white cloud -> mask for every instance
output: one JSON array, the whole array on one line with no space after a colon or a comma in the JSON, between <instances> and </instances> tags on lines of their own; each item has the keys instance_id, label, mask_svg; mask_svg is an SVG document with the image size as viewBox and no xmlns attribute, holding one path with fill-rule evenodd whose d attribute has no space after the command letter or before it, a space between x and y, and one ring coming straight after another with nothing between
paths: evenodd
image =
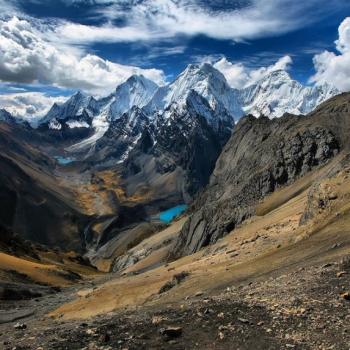
<instances>
[{"instance_id":1,"label":"white cloud","mask_svg":"<svg viewBox=\"0 0 350 350\"><path fill-rule=\"evenodd\" d=\"M19 13L19 9L17 7L14 3L9 1L10 0L0 0L0 3L1 15L13 15L17 13Z\"/></svg>"},{"instance_id":2,"label":"white cloud","mask_svg":"<svg viewBox=\"0 0 350 350\"><path fill-rule=\"evenodd\" d=\"M279 70L287 70L292 62L291 56L285 56L280 58L276 63L267 67L263 67L256 69L250 69L241 63L232 63L228 61L225 57L220 60L214 64L214 67L223 73L227 80L230 86L236 88L240 89L261 79L272 72Z\"/></svg>"},{"instance_id":3,"label":"white cloud","mask_svg":"<svg viewBox=\"0 0 350 350\"><path fill-rule=\"evenodd\" d=\"M316 82L317 84L328 83L336 87L341 91L350 91L350 16L343 21L339 27L339 38L335 43L339 54L325 50L322 54L315 55L313 59L316 73L310 80L312 82Z\"/></svg>"},{"instance_id":4,"label":"white cloud","mask_svg":"<svg viewBox=\"0 0 350 350\"><path fill-rule=\"evenodd\" d=\"M339 52L344 53L345 53L350 51L350 17L347 17L340 25L338 30L339 34L339 38L336 42L336 46Z\"/></svg>"},{"instance_id":5,"label":"white cloud","mask_svg":"<svg viewBox=\"0 0 350 350\"><path fill-rule=\"evenodd\" d=\"M235 8L234 4L226 1L213 1L222 10L214 10L212 6L196 0L145 0L141 1L111 0L94 0L94 4L105 5L94 9L92 15L100 15L108 22L103 26L90 26L73 23L62 23L57 29L57 35L66 42L81 44L95 41L120 42L148 41L171 38L177 35L193 36L198 35L205 35L212 38L238 41L282 34L303 27L321 19L337 9L347 6L340 0L333 0L331 4L328 0L293 1L289 0L251 0L248 5ZM125 24L121 27L112 26L111 22L116 19L120 19ZM78 1L66 0L67 3L75 3Z\"/></svg>"},{"instance_id":6,"label":"white cloud","mask_svg":"<svg viewBox=\"0 0 350 350\"><path fill-rule=\"evenodd\" d=\"M27 20L22 20L14 17L9 20L0 20L0 80L5 82L34 83L40 82L60 87L75 88L94 94L107 94L133 74L142 74L158 83L162 83L164 79L163 71L156 69L142 69L137 67L118 64L84 52L68 45L58 45L46 39L51 36L36 28Z\"/></svg>"},{"instance_id":7,"label":"white cloud","mask_svg":"<svg viewBox=\"0 0 350 350\"><path fill-rule=\"evenodd\" d=\"M68 6L82 5L91 18L99 19L106 22L102 25L88 25L63 21L57 21L52 38L58 43L61 42L80 45L98 42L124 42L153 41L172 38L178 35L183 35L191 37L197 35L205 35L212 38L239 41L278 35L307 26L322 19L335 11L350 8L350 4L344 4L344 0L313 0L303 1L281 0L258 0L236 1L216 0L210 1L184 0L60 0ZM18 0L0 0L0 4L3 14L19 13ZM48 0L25 0L37 4L46 4ZM116 26L111 24L116 20L124 25Z\"/></svg>"},{"instance_id":8,"label":"white cloud","mask_svg":"<svg viewBox=\"0 0 350 350\"><path fill-rule=\"evenodd\" d=\"M22 118L27 121L32 123L36 121L40 117L44 116L48 111L51 107L54 102L58 103L62 103L68 98L63 96L51 97L39 92L22 92L20 93L12 93L8 94L0 95L0 109L4 108L9 112L16 117Z\"/></svg>"},{"instance_id":9,"label":"white cloud","mask_svg":"<svg viewBox=\"0 0 350 350\"><path fill-rule=\"evenodd\" d=\"M98 27L99 26L92 26L69 22L63 22L55 29L56 40L71 44L90 44L96 42L107 42L111 43L120 42L126 42L150 40L150 33L146 28L136 27L116 27L110 24Z\"/></svg>"},{"instance_id":10,"label":"white cloud","mask_svg":"<svg viewBox=\"0 0 350 350\"><path fill-rule=\"evenodd\" d=\"M238 89L244 87L244 85L248 82L249 78L249 73L248 75L247 69L242 63L238 63L234 64L230 62L229 62L225 57L220 60L214 64L214 67L220 71L225 76L227 81L231 87L238 88Z\"/></svg>"}]
</instances>

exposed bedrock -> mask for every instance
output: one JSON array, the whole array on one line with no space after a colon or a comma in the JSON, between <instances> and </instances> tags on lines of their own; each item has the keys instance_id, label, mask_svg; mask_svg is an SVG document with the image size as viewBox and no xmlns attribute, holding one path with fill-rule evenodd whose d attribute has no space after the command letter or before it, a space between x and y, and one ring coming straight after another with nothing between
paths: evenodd
<instances>
[{"instance_id":1,"label":"exposed bedrock","mask_svg":"<svg viewBox=\"0 0 350 350\"><path fill-rule=\"evenodd\" d=\"M255 214L256 204L265 196L282 186L292 183L316 167L322 166L342 150L348 150L349 114L350 94L342 94L324 103L315 111L307 116L296 116L288 114L279 119L270 120L266 117L256 118L249 116L242 118L236 126L230 139L224 148L217 162L209 184L195 201L191 208L192 214L184 226L177 241L175 249L170 259L196 252L201 248L213 243L233 230L246 219Z\"/></svg>"}]
</instances>

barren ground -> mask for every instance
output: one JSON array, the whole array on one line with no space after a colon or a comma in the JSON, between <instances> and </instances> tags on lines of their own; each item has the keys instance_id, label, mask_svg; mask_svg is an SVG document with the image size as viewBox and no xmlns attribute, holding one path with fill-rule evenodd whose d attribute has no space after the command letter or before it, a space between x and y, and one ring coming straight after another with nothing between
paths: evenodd
<instances>
[{"instance_id":1,"label":"barren ground","mask_svg":"<svg viewBox=\"0 0 350 350\"><path fill-rule=\"evenodd\" d=\"M152 349L348 349L350 338L348 323L350 268L349 260L350 252L350 203L350 185L349 170L343 170L330 178L324 177L331 168L331 163L317 174L313 173L267 198L258 208L258 214L219 242L193 255L168 264L163 264L164 258L172 247L159 245L152 253L122 273L108 274L101 276L87 276L80 284L71 286L61 292L28 301L5 302L1 307L7 313L16 308L21 312L28 311L29 316L25 316L19 321L7 322L0 325L0 340L5 349ZM145 240L132 249L134 253L176 235L185 220L180 220L171 228ZM26 329L14 329L15 322L25 323ZM320 179L318 188L310 188L316 177ZM308 220L299 224L306 212L310 214ZM318 206L320 197L326 205ZM168 327L181 327L174 330Z\"/></svg>"}]
</instances>

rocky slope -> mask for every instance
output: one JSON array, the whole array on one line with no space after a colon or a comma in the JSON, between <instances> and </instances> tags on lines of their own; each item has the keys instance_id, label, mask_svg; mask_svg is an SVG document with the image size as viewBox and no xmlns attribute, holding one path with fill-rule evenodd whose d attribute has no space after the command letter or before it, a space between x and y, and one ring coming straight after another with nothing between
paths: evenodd
<instances>
[{"instance_id":1,"label":"rocky slope","mask_svg":"<svg viewBox=\"0 0 350 350\"><path fill-rule=\"evenodd\" d=\"M11 125L0 122L0 163L1 167L0 176L0 224L20 234L23 238L53 246L57 245L66 248L82 249L80 234L83 217L75 206L71 193L59 185L54 175L55 163L51 158L39 151L34 142L35 138L30 129L20 125Z\"/></svg>"},{"instance_id":2,"label":"rocky slope","mask_svg":"<svg viewBox=\"0 0 350 350\"><path fill-rule=\"evenodd\" d=\"M15 122L15 118L6 110L4 109L0 109L0 121L5 122L11 124Z\"/></svg>"},{"instance_id":3,"label":"rocky slope","mask_svg":"<svg viewBox=\"0 0 350 350\"><path fill-rule=\"evenodd\" d=\"M347 135L350 131L349 115L350 105L350 94L342 94L331 99L323 104L312 113L305 117L286 115L281 119L256 118L248 116L241 119L219 158L208 186L195 202L192 208L193 213L183 229L176 245L175 256L190 254L209 244L215 242L220 238L228 233L246 219L255 213L256 205L260 199L284 185L294 181L316 167L326 163L330 159L343 150L347 150L350 146Z\"/></svg>"},{"instance_id":4,"label":"rocky slope","mask_svg":"<svg viewBox=\"0 0 350 350\"><path fill-rule=\"evenodd\" d=\"M349 342L348 320L350 268L349 262L350 242L348 231L350 219L349 211L350 181L349 158L341 153L327 164L304 176L292 184L276 191L271 197L265 198L263 205L273 205L275 209L245 222L242 226L215 244L193 255L165 264L162 259L164 255L154 252L145 258L139 254L140 262L118 274L81 280L79 284L48 295L44 294L25 300L2 300L2 310L0 314L0 340L6 350L15 348L34 349L40 347L58 349L80 349L84 348L101 349L153 349L206 348L227 350L233 347L244 349L343 349ZM320 186L319 196L327 191L332 194L330 202L314 211L315 217L301 226L300 219L305 212L310 212L317 190L312 188L318 182ZM170 232L167 228L154 242L152 236L140 244L139 252L171 238L177 230ZM287 192L289 199L281 203L280 196Z\"/></svg>"},{"instance_id":5,"label":"rocky slope","mask_svg":"<svg viewBox=\"0 0 350 350\"><path fill-rule=\"evenodd\" d=\"M45 324L27 318L19 322L28 326L25 330L17 329L13 330L13 324L5 324L0 327L3 331L0 339L7 344L5 349L11 349L15 346L30 349L47 346L58 350L90 348L101 350L108 348L121 350L127 348L131 350L144 349L160 350L165 348L174 350L196 348L222 350L237 348L244 350L317 349L326 349L334 346L338 349L345 349L350 340L347 324L344 320L348 318L348 301L340 296L343 290L343 285L350 282L348 261L339 259L325 266L318 265L286 273L281 276L271 276L265 281L243 282L237 287L233 285L220 293L189 298L181 302L181 307L176 304L166 305L155 308L139 308L135 311L129 310L113 313L84 321L66 322L56 322L45 318ZM340 271L345 272L340 279L336 276ZM41 301L40 306L45 302Z\"/></svg>"}]
</instances>

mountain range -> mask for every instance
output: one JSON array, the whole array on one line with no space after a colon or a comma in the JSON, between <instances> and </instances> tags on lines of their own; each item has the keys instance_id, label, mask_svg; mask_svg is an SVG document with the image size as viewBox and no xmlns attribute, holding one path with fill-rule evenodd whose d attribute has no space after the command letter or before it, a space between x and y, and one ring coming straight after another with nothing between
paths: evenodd
<instances>
[{"instance_id":1,"label":"mountain range","mask_svg":"<svg viewBox=\"0 0 350 350\"><path fill-rule=\"evenodd\" d=\"M0 298L4 309L0 316L1 343L36 349L43 346L75 349L108 347L137 349L190 348L244 349L323 348L346 348L349 339L346 323L349 295L345 288L350 282L349 200L350 196L350 93L339 94L330 86L303 87L282 70L271 73L258 82L239 90L231 88L222 74L210 65L191 65L169 85L159 87L142 76L133 76L105 98L97 98L78 92L61 105L55 104L36 127L17 120L4 110L0 111Z\"/></svg>"},{"instance_id":2,"label":"mountain range","mask_svg":"<svg viewBox=\"0 0 350 350\"><path fill-rule=\"evenodd\" d=\"M304 86L291 78L287 72L282 70L277 70L266 75L258 81L240 90L231 88L223 75L210 64L205 63L200 65L189 65L172 83L160 87L150 80L142 76L133 75L125 82L118 86L114 92L106 97L97 99L82 92L78 92L61 105L54 104L48 113L38 122L41 128L45 127L60 132L69 129L93 129L89 131L90 138L70 149L75 151L91 147L109 128L112 122L121 118L124 113L131 113L132 108L136 107L142 110L142 114L148 118L150 123L155 123L160 114L166 120L170 110L175 108L179 111L186 107L187 99L193 91L203 98L203 102L197 101L195 109L202 112L207 122L217 130L222 118L213 117L212 113L225 115L224 122L233 125L233 121L238 121L244 114L251 114L257 116L264 115L270 118L281 117L284 113L303 114L309 113L325 100L339 93L336 89L327 84L312 87ZM210 113L203 107L203 103L207 103L211 109ZM125 154L120 156L125 158Z\"/></svg>"},{"instance_id":3,"label":"mountain range","mask_svg":"<svg viewBox=\"0 0 350 350\"><path fill-rule=\"evenodd\" d=\"M61 105L55 103L34 129L23 123L21 135L27 140L31 139L37 148L61 165L77 166L83 175L88 178L98 172L109 169L120 176L119 182L129 197L136 196L146 202L151 213L178 203L190 203L197 193L207 185L221 151L229 139L236 123L246 114L266 116L271 119L279 117L286 113L305 114L312 111L320 103L337 94L337 90L327 85L311 87L305 87L290 78L287 72L280 70L268 74L259 81L241 90L231 88L222 73L209 64L201 64L188 66L172 83L160 87L143 76L137 75L132 76L107 97L96 98L79 91ZM1 120L14 125L16 119L2 109L0 115ZM108 203L108 207L116 205Z\"/></svg>"},{"instance_id":4,"label":"mountain range","mask_svg":"<svg viewBox=\"0 0 350 350\"><path fill-rule=\"evenodd\" d=\"M243 115L248 114L273 119L281 116L286 113L307 114L316 108L319 104L337 94L337 90L326 84L321 86L305 87L292 79L286 71L280 70L267 74L260 80L240 90L231 88L222 73L208 63L197 65L191 64L171 83L160 87L150 80L141 75L134 75L120 85L108 97L96 98L79 91L62 104L54 104L34 129L26 123L20 123L21 131L17 133L47 156L51 157L60 167L75 166L88 182L102 171L112 171L119 176L118 182L128 198L139 198L142 203L147 203L147 212L155 213L161 209L184 202L189 203L208 183L223 148L236 128ZM0 110L0 119L16 128L16 118L6 111ZM105 207L114 209L118 201L110 199ZM105 210L99 210L100 216L105 217ZM51 165L46 171L52 173ZM113 233L109 232L107 236L112 237ZM84 241L84 245L93 243ZM49 192L53 190L50 184ZM106 209L109 214L111 209Z\"/></svg>"},{"instance_id":5,"label":"mountain range","mask_svg":"<svg viewBox=\"0 0 350 350\"><path fill-rule=\"evenodd\" d=\"M319 104L338 93L337 90L326 84L321 86L305 87L291 78L286 71L280 70L267 74L260 80L240 90L231 88L222 73L208 63L197 65L190 64L172 83L160 87L143 76L132 76L107 97L97 98L78 92L61 105L54 104L45 117L40 120L38 129L58 142L68 155L77 160L84 160L99 166L109 166L113 164L123 164L122 176L126 179L128 189L133 193L152 184L152 192L161 193L163 186L172 187L164 193L170 193L179 200L188 200L207 183L221 149L230 136L236 122L245 114L264 115L270 118L281 117L284 113L307 114ZM145 165L153 163L152 168Z\"/></svg>"}]
</instances>

